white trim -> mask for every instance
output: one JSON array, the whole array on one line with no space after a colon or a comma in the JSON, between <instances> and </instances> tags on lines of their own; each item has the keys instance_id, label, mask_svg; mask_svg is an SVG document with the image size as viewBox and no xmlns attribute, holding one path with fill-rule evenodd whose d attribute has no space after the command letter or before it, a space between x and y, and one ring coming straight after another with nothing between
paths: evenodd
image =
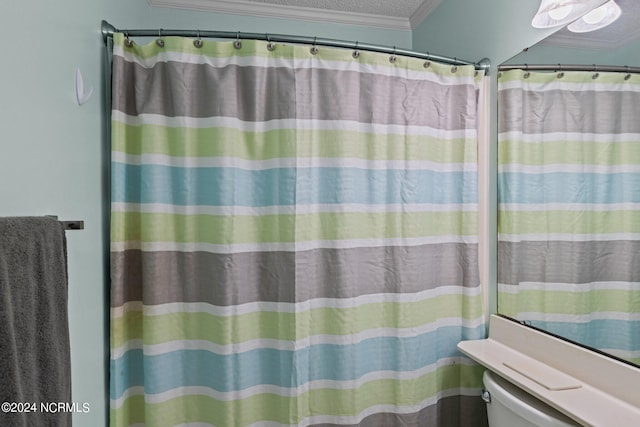
<instances>
[{"instance_id":1,"label":"white trim","mask_svg":"<svg viewBox=\"0 0 640 427\"><path fill-rule=\"evenodd\" d=\"M302 7L271 4L265 4L244 0L148 0L151 6L186 9L242 15L310 21L383 28L387 29L407 31L412 30L410 19L402 17L384 16L370 14Z\"/></svg>"},{"instance_id":2,"label":"white trim","mask_svg":"<svg viewBox=\"0 0 640 427\"><path fill-rule=\"evenodd\" d=\"M428 15L430 15L442 2L442 0L424 0L416 10L412 14L409 19L411 29L415 29L424 22Z\"/></svg>"}]
</instances>

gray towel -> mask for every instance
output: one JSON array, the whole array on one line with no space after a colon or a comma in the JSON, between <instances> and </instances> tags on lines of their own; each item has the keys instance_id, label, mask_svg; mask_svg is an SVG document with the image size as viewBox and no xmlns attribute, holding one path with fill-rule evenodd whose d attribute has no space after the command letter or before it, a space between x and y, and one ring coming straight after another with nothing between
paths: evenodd
<instances>
[{"instance_id":1,"label":"gray towel","mask_svg":"<svg viewBox=\"0 0 640 427\"><path fill-rule=\"evenodd\" d=\"M62 427L71 426L71 411L58 411L50 404L61 402L71 404L70 350L67 311L67 261L65 233L62 224L52 218L42 217L0 217L0 403L9 402L11 407L4 405L0 414L0 426L21 427L34 427L47 426Z\"/></svg>"}]
</instances>

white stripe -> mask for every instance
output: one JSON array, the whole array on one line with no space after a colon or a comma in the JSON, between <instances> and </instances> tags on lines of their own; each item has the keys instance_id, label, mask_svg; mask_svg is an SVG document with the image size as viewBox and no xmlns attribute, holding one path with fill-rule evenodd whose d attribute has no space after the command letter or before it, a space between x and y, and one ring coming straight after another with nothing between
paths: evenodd
<instances>
[{"instance_id":1,"label":"white stripe","mask_svg":"<svg viewBox=\"0 0 640 427\"><path fill-rule=\"evenodd\" d=\"M499 233L498 237L498 241L509 242L537 241L541 242L550 241L583 242L594 241L632 241L640 239L640 233L608 233L586 234L552 233L511 234Z\"/></svg>"},{"instance_id":2,"label":"white stripe","mask_svg":"<svg viewBox=\"0 0 640 427\"><path fill-rule=\"evenodd\" d=\"M518 285L499 284L499 292L516 293L523 291L569 292L573 293L578 292L582 292L586 293L594 291L625 291L640 292L640 282L603 281L598 282L578 283L533 282L519 282Z\"/></svg>"},{"instance_id":3,"label":"white stripe","mask_svg":"<svg viewBox=\"0 0 640 427\"><path fill-rule=\"evenodd\" d=\"M207 303L186 303L180 302L152 305L144 305L139 301L128 302L120 306L111 308L111 318L114 319L125 315L130 312L144 311L144 316L158 316L177 313L205 313L214 316L234 316L260 312L304 313L310 310L327 308L344 309L357 308L369 304L392 303L417 303L441 296L452 295L462 295L468 297L475 297L481 294L481 287L445 286L440 286L433 289L412 293L388 293L370 294L349 298L317 298L299 303L279 302L254 302L230 306L218 306Z\"/></svg>"},{"instance_id":4,"label":"white stripe","mask_svg":"<svg viewBox=\"0 0 640 427\"><path fill-rule=\"evenodd\" d=\"M581 212L594 211L601 212L624 211L631 211L640 210L640 203L612 203L608 204L586 203L559 203L537 204L515 203L500 203L498 209L502 212L534 212L557 211L577 211Z\"/></svg>"},{"instance_id":5,"label":"white stripe","mask_svg":"<svg viewBox=\"0 0 640 427\"><path fill-rule=\"evenodd\" d=\"M612 134L594 133L562 132L536 133L525 133L521 131L514 130L500 133L498 138L500 142L509 141L528 143L561 142L571 142L571 141L583 143L602 143L611 144L629 142L640 142L640 134L636 133L620 133Z\"/></svg>"},{"instance_id":6,"label":"white stripe","mask_svg":"<svg viewBox=\"0 0 640 427\"><path fill-rule=\"evenodd\" d=\"M446 130L422 126L413 126L389 124L367 123L345 120L280 119L265 121L243 121L237 118L229 117L213 117L197 118L180 116L175 118L156 114L141 114L137 116L131 116L114 109L112 113L112 120L133 126L154 125L169 127L204 128L215 128L226 127L245 132L263 132L292 129L299 130L334 130L381 135L409 135L433 137L439 140L462 139L475 139L477 135L477 129Z\"/></svg>"},{"instance_id":7,"label":"white stripe","mask_svg":"<svg viewBox=\"0 0 640 427\"><path fill-rule=\"evenodd\" d=\"M604 165L582 164L556 164L534 165L528 165L516 163L503 164L498 167L498 173L525 173L534 174L557 173L572 173L595 174L630 173L640 173L640 165L634 164L618 164Z\"/></svg>"},{"instance_id":8,"label":"white stripe","mask_svg":"<svg viewBox=\"0 0 640 427\"><path fill-rule=\"evenodd\" d=\"M441 367L453 364L469 365L471 366L476 364L466 357L451 357L441 359L437 362L414 371L377 371L369 373L355 380L338 381L334 380L320 380L307 382L308 387L284 387L264 384L229 392L223 392L201 386L188 386L171 389L165 392L154 394L145 394L142 387L136 387L126 390L122 397L115 399L111 399L111 408L117 408L123 405L127 398L144 394L146 403L159 404L178 397L194 395L201 395L208 396L221 401L231 401L243 399L262 394L274 394L285 397L293 398L298 397L304 393L313 390L329 389L340 390L355 390L373 381L386 380L396 380L401 381L410 380L434 372Z\"/></svg>"},{"instance_id":9,"label":"white stripe","mask_svg":"<svg viewBox=\"0 0 640 427\"><path fill-rule=\"evenodd\" d=\"M154 356L181 350L202 350L221 355L232 355L260 349L271 349L281 351L299 351L312 346L323 345L353 345L369 339L386 337L395 338L410 338L433 332L441 328L457 326L471 328L481 326L484 322L483 318L468 320L459 318L444 318L422 325L405 328L372 328L354 334L336 335L314 335L295 341L271 339L257 339L225 345L218 344L205 340L178 340L149 345L144 345L138 340L133 340L118 348L112 349L111 354L112 360L123 356L128 350L142 349L145 356Z\"/></svg>"},{"instance_id":10,"label":"white stripe","mask_svg":"<svg viewBox=\"0 0 640 427\"><path fill-rule=\"evenodd\" d=\"M444 235L440 236L431 236L415 238L395 238L335 240L321 240L292 243L287 242L224 244L214 244L198 242L189 243L169 242L144 242L136 241L112 242L110 251L117 252L134 249L145 251L167 251L186 252L199 251L224 254L254 252L271 252L275 251L292 252L319 249L343 249L364 247L368 248L375 247L398 246L417 246L431 244L454 243L477 244L478 240L476 235L465 236L455 235Z\"/></svg>"},{"instance_id":11,"label":"white stripe","mask_svg":"<svg viewBox=\"0 0 640 427\"><path fill-rule=\"evenodd\" d=\"M247 170L263 170L279 168L355 168L371 170L387 170L391 169L410 170L425 170L441 172L477 172L477 163L472 162L466 163L435 162L424 160L377 160L341 157L337 158L278 158L259 160L248 160L236 157L178 157L160 154L131 155L120 152L113 152L112 161L134 165L144 165L149 164L176 167L203 168L207 167L230 168L237 168Z\"/></svg>"},{"instance_id":12,"label":"white stripe","mask_svg":"<svg viewBox=\"0 0 640 427\"><path fill-rule=\"evenodd\" d=\"M586 91L603 92L640 92L640 85L632 84L620 80L620 82L610 82L602 83L594 82L589 74L589 79L582 82L573 82L561 79L556 79L552 81L541 82L537 82L530 80L516 80L500 81L499 86L499 91L513 89L521 89L526 92L543 92L556 90L571 91L578 91L582 92Z\"/></svg>"},{"instance_id":13,"label":"white stripe","mask_svg":"<svg viewBox=\"0 0 640 427\"><path fill-rule=\"evenodd\" d=\"M129 62L133 62L146 68L152 68L157 64L171 61L192 64L207 65L214 68L221 68L233 65L242 67L287 68L294 70L308 69L321 69L337 71L348 71L400 78L435 82L444 86L466 84L476 86L474 74L461 74L439 75L428 69L414 70L350 60L332 60L315 57L306 59L272 56L245 56L237 55L217 57L163 50L153 57L143 58L130 51L125 50L122 46L114 46L113 52L114 56L120 56ZM342 50L348 52L350 58L352 50Z\"/></svg>"},{"instance_id":14,"label":"white stripe","mask_svg":"<svg viewBox=\"0 0 640 427\"><path fill-rule=\"evenodd\" d=\"M141 396L145 394L144 390L144 386L136 386L128 388L124 391L122 396L116 400L110 399L111 408L116 409L123 405L127 399L137 396Z\"/></svg>"},{"instance_id":15,"label":"white stripe","mask_svg":"<svg viewBox=\"0 0 640 427\"><path fill-rule=\"evenodd\" d=\"M377 205L363 204L315 204L291 206L287 205L258 207L246 206L219 206L189 205L185 206L166 204L145 204L112 202L110 211L125 213L129 212L180 215L206 215L239 216L286 215L300 215L322 213L412 213L435 212L477 212L478 208L477 203L452 204L381 204Z\"/></svg>"}]
</instances>

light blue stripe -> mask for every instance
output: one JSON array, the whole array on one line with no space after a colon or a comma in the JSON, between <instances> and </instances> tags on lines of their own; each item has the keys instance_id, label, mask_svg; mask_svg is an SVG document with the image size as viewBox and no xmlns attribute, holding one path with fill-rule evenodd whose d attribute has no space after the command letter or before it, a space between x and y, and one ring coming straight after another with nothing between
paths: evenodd
<instances>
[{"instance_id":1,"label":"light blue stripe","mask_svg":"<svg viewBox=\"0 0 640 427\"><path fill-rule=\"evenodd\" d=\"M640 173L615 173L611 174L579 173L548 173L540 174L505 172L498 175L498 193L499 203L539 204L548 203L640 203Z\"/></svg>"},{"instance_id":2,"label":"light blue stripe","mask_svg":"<svg viewBox=\"0 0 640 427\"><path fill-rule=\"evenodd\" d=\"M341 204L346 203L380 205L401 203L406 204L421 203L444 204L477 203L477 172L439 172L424 170L371 170L355 168L281 168L252 171L235 168L189 168L152 165L129 165L121 163L113 163L112 168L113 183L112 198L114 202L171 204L181 206L191 205L210 206L243 206L247 207L282 206L313 204Z\"/></svg>"},{"instance_id":3,"label":"light blue stripe","mask_svg":"<svg viewBox=\"0 0 640 427\"><path fill-rule=\"evenodd\" d=\"M121 381L112 381L111 399L120 398L127 388L144 385L146 393L158 393L182 386L204 386L223 392L241 390L262 384L274 385L284 387L297 387L313 380L355 380L367 374L379 371L413 371L434 363L443 358L461 356L455 347L460 340L484 338L485 329L483 325L475 328L453 327L444 327L423 335L408 338L388 337L372 338L353 345L334 345L324 344L311 346L297 351L287 351L271 349L260 349L228 355L221 355L203 350L182 350L154 356L144 356L141 349L131 350L112 362L112 371ZM144 376L140 373L144 368Z\"/></svg>"},{"instance_id":4,"label":"light blue stripe","mask_svg":"<svg viewBox=\"0 0 640 427\"><path fill-rule=\"evenodd\" d=\"M569 337L573 340L585 345L595 348L601 349L605 348L629 351L640 351L640 321L610 320L601 319L578 323L566 322L540 321L531 321L532 326L540 328L560 336Z\"/></svg>"}]
</instances>

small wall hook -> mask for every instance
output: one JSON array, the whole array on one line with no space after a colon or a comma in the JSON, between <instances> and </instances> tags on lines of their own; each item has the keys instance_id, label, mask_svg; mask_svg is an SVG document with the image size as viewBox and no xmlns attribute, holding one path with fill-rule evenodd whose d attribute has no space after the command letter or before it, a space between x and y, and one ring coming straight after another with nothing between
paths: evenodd
<instances>
[{"instance_id":1,"label":"small wall hook","mask_svg":"<svg viewBox=\"0 0 640 427\"><path fill-rule=\"evenodd\" d=\"M82 105L86 103L91 97L93 93L93 86L90 86L86 92L85 90L84 83L82 74L80 68L76 68L76 96L78 105Z\"/></svg>"}]
</instances>

